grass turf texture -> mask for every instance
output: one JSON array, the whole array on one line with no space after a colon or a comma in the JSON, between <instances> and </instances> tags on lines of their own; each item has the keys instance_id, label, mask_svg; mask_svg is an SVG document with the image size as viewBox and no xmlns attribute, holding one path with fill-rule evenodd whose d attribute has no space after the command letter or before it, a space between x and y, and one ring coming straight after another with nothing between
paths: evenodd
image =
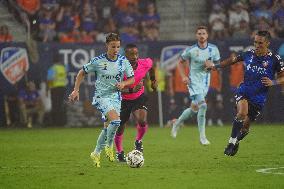
<instances>
[{"instance_id":1,"label":"grass turf texture","mask_svg":"<svg viewBox=\"0 0 284 189\"><path fill-rule=\"evenodd\" d=\"M284 169L275 170L271 172L282 172L283 174L265 174L256 172L257 169L265 168L284 167L284 127L279 125L269 126L258 126L254 125L248 137L241 143L238 154L233 157L224 156L223 151L227 143L228 137L231 130L231 126L207 128L207 135L212 144L208 146L200 146L197 127L183 127L175 140L170 137L170 128L163 128L153 127L149 129L144 141L144 151L145 165L139 169L130 168L125 164L108 162L102 153L101 168L94 168L89 156L95 145L97 137L101 129L84 128L80 129L76 128L21 129L0 129L0 189L25 188L54 188L67 189L90 188L168 188L208 188L212 189L247 188L274 188L284 188L284 173ZM127 152L133 149L135 131L134 127L127 127L124 139L124 150Z\"/></svg>"}]
</instances>

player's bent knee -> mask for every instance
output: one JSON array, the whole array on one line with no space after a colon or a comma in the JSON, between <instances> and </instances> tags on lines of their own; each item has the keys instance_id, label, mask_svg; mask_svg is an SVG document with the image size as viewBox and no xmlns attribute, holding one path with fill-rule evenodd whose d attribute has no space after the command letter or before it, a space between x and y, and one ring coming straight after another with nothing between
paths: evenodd
<instances>
[{"instance_id":1,"label":"player's bent knee","mask_svg":"<svg viewBox=\"0 0 284 189\"><path fill-rule=\"evenodd\" d=\"M199 104L198 108L199 106L199 110L207 110L207 104L205 103L201 103L203 104Z\"/></svg>"},{"instance_id":2,"label":"player's bent knee","mask_svg":"<svg viewBox=\"0 0 284 189\"><path fill-rule=\"evenodd\" d=\"M247 114L243 112L241 112L237 113L237 116L236 116L238 120L245 120L247 116Z\"/></svg>"},{"instance_id":3,"label":"player's bent knee","mask_svg":"<svg viewBox=\"0 0 284 189\"><path fill-rule=\"evenodd\" d=\"M198 105L194 104L191 104L191 108L194 112L198 112Z\"/></svg>"}]
</instances>

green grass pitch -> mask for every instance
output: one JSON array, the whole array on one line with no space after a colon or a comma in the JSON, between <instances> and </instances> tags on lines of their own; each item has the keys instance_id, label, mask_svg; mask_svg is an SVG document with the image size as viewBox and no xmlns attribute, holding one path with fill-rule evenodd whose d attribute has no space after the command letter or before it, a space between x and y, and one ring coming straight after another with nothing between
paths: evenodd
<instances>
[{"instance_id":1,"label":"green grass pitch","mask_svg":"<svg viewBox=\"0 0 284 189\"><path fill-rule=\"evenodd\" d=\"M125 164L108 162L102 153L101 168L94 168L89 156L95 145L100 128L58 128L36 129L0 129L0 189L26 188L31 189L45 188L50 189L79 189L88 188L92 189L105 188L124 189L131 188L164 189L189 188L220 189L241 188L258 189L262 188L273 189L284 189L284 125L253 125L251 132L245 140L241 142L238 154L234 157L224 156L223 151L228 139L231 130L231 126L207 128L207 135L212 144L204 147L199 144L197 127L191 126L183 127L175 140L170 137L170 128L161 128L155 127L149 128L148 132L144 139L144 152L145 163L143 167L138 169L130 168ZM134 127L127 127L124 139L124 148L127 152L132 150L135 133ZM268 169L261 172L256 172L260 169ZM276 168L271 170L267 168Z\"/></svg>"}]
</instances>

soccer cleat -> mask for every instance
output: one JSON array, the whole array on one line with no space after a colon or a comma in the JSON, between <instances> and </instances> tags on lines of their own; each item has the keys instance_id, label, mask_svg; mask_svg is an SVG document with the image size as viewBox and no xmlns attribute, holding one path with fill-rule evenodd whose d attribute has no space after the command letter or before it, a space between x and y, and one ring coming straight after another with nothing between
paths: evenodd
<instances>
[{"instance_id":1,"label":"soccer cleat","mask_svg":"<svg viewBox=\"0 0 284 189\"><path fill-rule=\"evenodd\" d=\"M173 123L177 122L175 121L177 120L173 120L172 123L171 136L174 138L176 138L178 130L179 127Z\"/></svg>"},{"instance_id":2,"label":"soccer cleat","mask_svg":"<svg viewBox=\"0 0 284 189\"><path fill-rule=\"evenodd\" d=\"M200 143L203 145L210 145L210 142L206 139L208 138L200 138Z\"/></svg>"},{"instance_id":3,"label":"soccer cleat","mask_svg":"<svg viewBox=\"0 0 284 189\"><path fill-rule=\"evenodd\" d=\"M105 149L106 156L109 160L109 161L113 162L115 160L114 156L113 149L112 147L106 146Z\"/></svg>"},{"instance_id":4,"label":"soccer cleat","mask_svg":"<svg viewBox=\"0 0 284 189\"><path fill-rule=\"evenodd\" d=\"M212 119L208 119L207 126L213 126L213 120Z\"/></svg>"},{"instance_id":5,"label":"soccer cleat","mask_svg":"<svg viewBox=\"0 0 284 189\"><path fill-rule=\"evenodd\" d=\"M224 154L228 156L234 156L238 151L239 147L239 143L237 142L236 144L230 143L228 144L224 151Z\"/></svg>"},{"instance_id":6,"label":"soccer cleat","mask_svg":"<svg viewBox=\"0 0 284 189\"><path fill-rule=\"evenodd\" d=\"M240 132L237 137L237 139L238 141L243 140L246 136L247 135L249 134L249 130L245 131L240 131Z\"/></svg>"},{"instance_id":7,"label":"soccer cleat","mask_svg":"<svg viewBox=\"0 0 284 189\"><path fill-rule=\"evenodd\" d=\"M134 147L135 145L135 150L137 150L143 153L143 145L141 139L140 141L136 140L135 143Z\"/></svg>"},{"instance_id":8,"label":"soccer cleat","mask_svg":"<svg viewBox=\"0 0 284 189\"><path fill-rule=\"evenodd\" d=\"M93 151L90 155L91 159L93 160L95 168L96 167L100 167L100 154L98 154L94 152Z\"/></svg>"},{"instance_id":9,"label":"soccer cleat","mask_svg":"<svg viewBox=\"0 0 284 189\"><path fill-rule=\"evenodd\" d=\"M116 160L119 162L126 162L126 158L124 152L124 151L119 152L121 153L117 152L116 155Z\"/></svg>"},{"instance_id":10,"label":"soccer cleat","mask_svg":"<svg viewBox=\"0 0 284 189\"><path fill-rule=\"evenodd\" d=\"M217 125L221 127L224 126L223 121L220 119L217 120Z\"/></svg>"}]
</instances>

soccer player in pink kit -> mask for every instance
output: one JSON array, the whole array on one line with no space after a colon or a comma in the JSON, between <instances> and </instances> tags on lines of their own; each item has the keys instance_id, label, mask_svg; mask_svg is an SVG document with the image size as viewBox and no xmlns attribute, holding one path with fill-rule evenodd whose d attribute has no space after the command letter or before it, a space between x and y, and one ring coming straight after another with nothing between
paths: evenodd
<instances>
[{"instance_id":1,"label":"soccer player in pink kit","mask_svg":"<svg viewBox=\"0 0 284 189\"><path fill-rule=\"evenodd\" d=\"M157 85L155 78L155 72L152 66L152 61L150 58L142 59L138 58L138 47L134 44L128 44L125 48L125 56L129 61L134 71L135 83L129 87L122 90L122 100L120 117L121 121L120 125L117 130L114 141L117 150L116 157L117 161L121 162L125 162L125 157L122 144L123 139L123 135L125 127L125 123L129 120L130 114L133 113L136 123L137 133L135 143L135 149L143 152L143 148L142 141L143 137L146 132L148 127L147 120L147 107L146 103L147 99L144 93L144 88L143 81L147 73L149 72L151 83L151 87L155 92Z\"/></svg>"}]
</instances>

